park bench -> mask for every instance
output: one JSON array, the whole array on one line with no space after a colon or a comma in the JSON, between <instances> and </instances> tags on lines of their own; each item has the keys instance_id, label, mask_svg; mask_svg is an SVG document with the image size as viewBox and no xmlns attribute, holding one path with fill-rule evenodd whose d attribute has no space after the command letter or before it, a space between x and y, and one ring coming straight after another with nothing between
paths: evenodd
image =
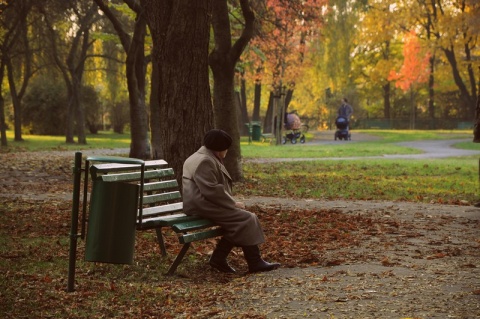
<instances>
[{"instance_id":1,"label":"park bench","mask_svg":"<svg viewBox=\"0 0 480 319\"><path fill-rule=\"evenodd\" d=\"M182 198L178 183L174 176L174 170L168 167L168 163L163 160L142 160L117 157L87 157L84 168L81 168L81 153L77 152L75 163L76 177L74 181L74 204L72 209L72 235L75 236L77 226L73 224L75 220L74 216L79 196L80 180L79 174L84 173L84 190L82 235L84 231L84 224L89 222L86 212L89 174L93 184L96 180L108 183L126 183L138 185L138 207L136 215L135 226L137 231L155 230L161 254L166 257L167 253L165 245L163 230L168 227L177 234L179 243L183 245L166 274L173 275L193 242L216 237L222 235L222 229L209 220L196 216L188 216L182 212L183 206Z\"/></svg>"}]
</instances>

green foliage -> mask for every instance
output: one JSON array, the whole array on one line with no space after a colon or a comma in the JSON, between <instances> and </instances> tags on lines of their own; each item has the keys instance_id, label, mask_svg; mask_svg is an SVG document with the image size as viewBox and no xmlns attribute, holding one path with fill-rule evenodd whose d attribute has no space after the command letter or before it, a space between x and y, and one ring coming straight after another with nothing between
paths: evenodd
<instances>
[{"instance_id":1,"label":"green foliage","mask_svg":"<svg viewBox=\"0 0 480 319\"><path fill-rule=\"evenodd\" d=\"M52 77L41 76L33 79L23 100L23 116L22 120L24 125L30 128L30 132L34 134L45 135L60 135L65 133L65 126L67 109L66 90L62 82Z\"/></svg>"}]
</instances>

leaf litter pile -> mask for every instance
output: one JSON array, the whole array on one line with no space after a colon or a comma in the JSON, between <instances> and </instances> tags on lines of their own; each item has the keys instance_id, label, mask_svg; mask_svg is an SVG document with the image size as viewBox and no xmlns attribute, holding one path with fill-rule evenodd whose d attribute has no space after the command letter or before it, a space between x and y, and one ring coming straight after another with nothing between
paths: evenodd
<instances>
[{"instance_id":1,"label":"leaf litter pile","mask_svg":"<svg viewBox=\"0 0 480 319\"><path fill-rule=\"evenodd\" d=\"M71 209L71 158L42 154L42 160L21 157L16 154L0 154L4 165L0 170L0 268L2 275L0 287L0 317L6 318L297 318L480 318L480 213L474 208L434 205L428 210L415 204L387 203L383 208L351 209L348 200L339 208L327 208L320 202L316 205L302 205L302 201L286 200L284 204L263 202L249 204L248 209L258 215L265 230L267 242L261 247L265 260L280 262L283 266L276 271L260 274L245 274L247 268L240 249L235 248L229 258L230 264L238 270L238 275L227 275L212 271L206 262L215 245L215 240L194 243L174 277L163 276L180 248L174 233L166 233L168 257L161 257L154 232L137 232L134 265L117 265L83 262L84 242L79 239L76 272L75 293L66 293Z\"/></svg>"}]
</instances>

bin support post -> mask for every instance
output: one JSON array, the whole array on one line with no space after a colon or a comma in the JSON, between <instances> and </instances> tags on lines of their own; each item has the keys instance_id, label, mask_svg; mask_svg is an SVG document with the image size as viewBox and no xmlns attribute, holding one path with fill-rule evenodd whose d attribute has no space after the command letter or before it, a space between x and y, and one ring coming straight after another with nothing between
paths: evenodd
<instances>
[{"instance_id":1,"label":"bin support post","mask_svg":"<svg viewBox=\"0 0 480 319\"><path fill-rule=\"evenodd\" d=\"M71 226L70 239L69 262L68 277L67 292L73 292L74 290L75 273L76 259L76 255L78 234L78 222L79 208L80 188L82 168L82 152L75 152L75 162L73 174L74 174L73 202L72 207Z\"/></svg>"}]
</instances>

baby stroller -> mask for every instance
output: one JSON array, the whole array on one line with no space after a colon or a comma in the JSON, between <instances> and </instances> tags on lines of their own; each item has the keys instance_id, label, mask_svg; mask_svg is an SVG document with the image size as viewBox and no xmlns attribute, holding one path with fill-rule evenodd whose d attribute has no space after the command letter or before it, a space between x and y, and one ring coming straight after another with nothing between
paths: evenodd
<instances>
[{"instance_id":1,"label":"baby stroller","mask_svg":"<svg viewBox=\"0 0 480 319\"><path fill-rule=\"evenodd\" d=\"M291 132L286 132L285 136L283 136L282 140L282 144L285 144L289 139L292 144L296 144L298 139L302 145L305 141L305 137L304 133L308 130L308 125L302 124L299 117L295 111L285 114L284 129Z\"/></svg>"},{"instance_id":2,"label":"baby stroller","mask_svg":"<svg viewBox=\"0 0 480 319\"><path fill-rule=\"evenodd\" d=\"M335 136L335 140L339 139L342 140L351 140L351 134L349 133L349 129L348 124L349 126L349 121L344 117L338 117L335 122L337 129L334 136Z\"/></svg>"}]
</instances>

